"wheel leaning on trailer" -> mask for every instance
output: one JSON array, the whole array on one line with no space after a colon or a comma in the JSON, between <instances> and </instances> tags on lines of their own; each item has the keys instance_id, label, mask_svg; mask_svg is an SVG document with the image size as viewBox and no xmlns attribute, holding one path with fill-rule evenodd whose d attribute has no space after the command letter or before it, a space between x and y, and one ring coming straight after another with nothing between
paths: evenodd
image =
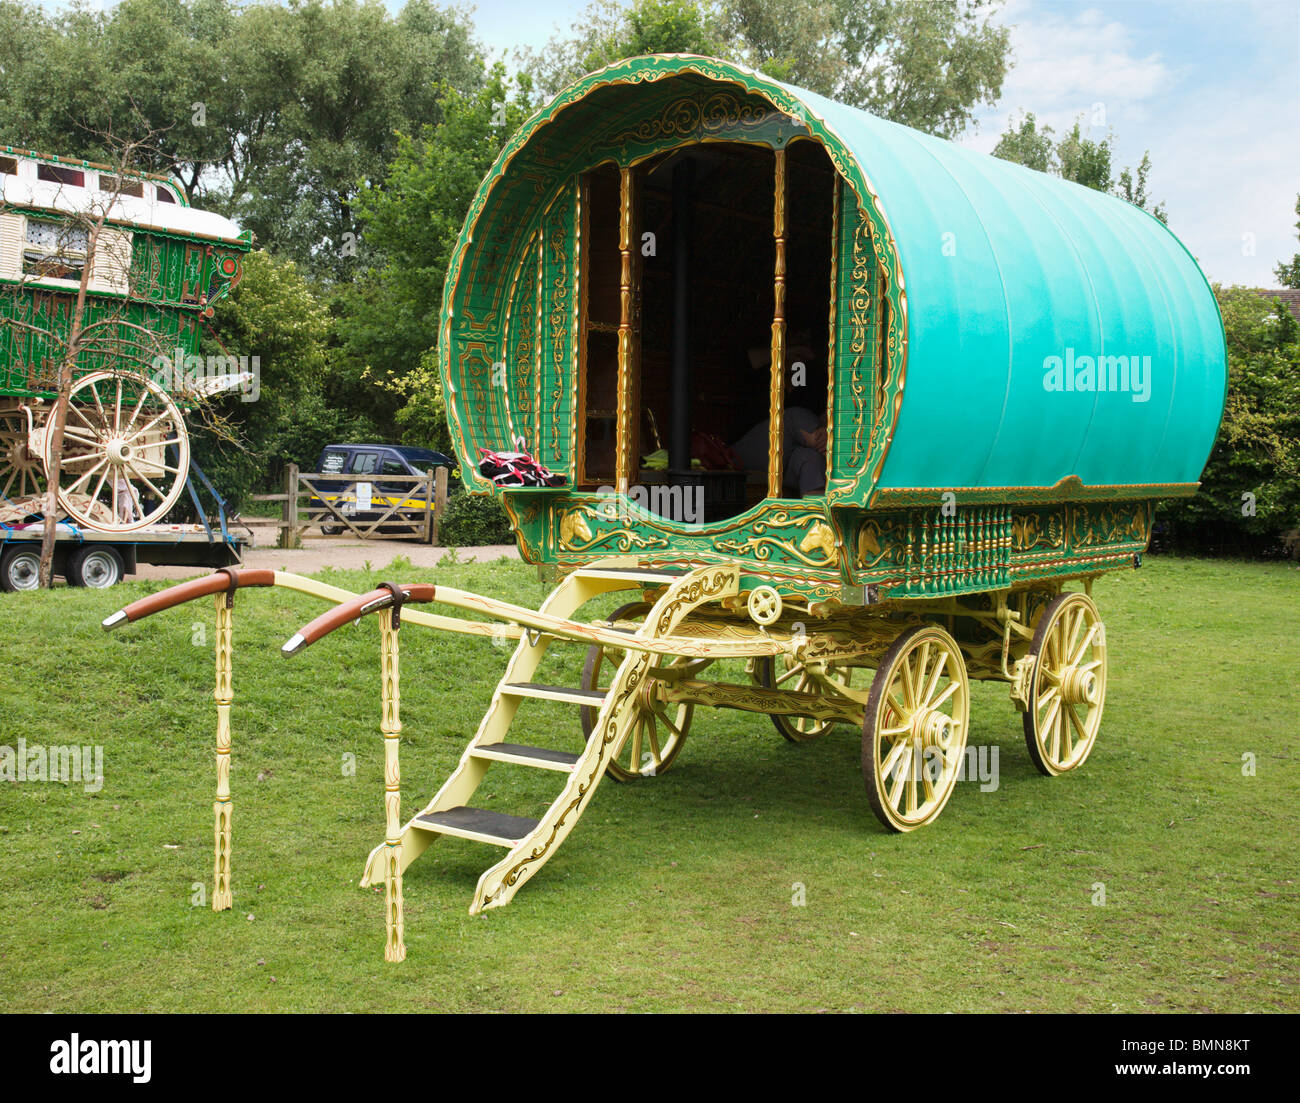
<instances>
[{"instance_id":1,"label":"wheel leaning on trailer","mask_svg":"<svg viewBox=\"0 0 1300 1103\"><path fill-rule=\"evenodd\" d=\"M99 371L83 376L72 385L65 427L63 453L56 472L53 460L53 439L47 422L32 433L30 449L42 456L45 477L58 479L58 503L71 522L100 531L127 532L161 521L183 494L189 467L189 438L181 411L159 384L131 371Z\"/></svg>"}]
</instances>

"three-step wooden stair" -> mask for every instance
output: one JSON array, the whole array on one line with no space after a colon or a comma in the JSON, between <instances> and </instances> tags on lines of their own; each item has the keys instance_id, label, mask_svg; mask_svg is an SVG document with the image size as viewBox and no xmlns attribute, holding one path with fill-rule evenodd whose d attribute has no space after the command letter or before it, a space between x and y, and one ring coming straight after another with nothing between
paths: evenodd
<instances>
[{"instance_id":1,"label":"three-step wooden stair","mask_svg":"<svg viewBox=\"0 0 1300 1103\"><path fill-rule=\"evenodd\" d=\"M735 595L739 579L735 566L718 565L687 571L630 566L586 566L569 574L546 599L540 611L568 619L584 604L604 592L665 586L639 629L627 633L629 644L608 688L600 690L546 684L534 680L547 649L556 643L584 643L578 630L572 639L539 632L526 632L512 655L477 731L452 773L425 808L409 820L402 831L401 864L403 871L441 834L502 847L508 852L480 876L469 910L471 914L506 904L555 852L584 811L611 758L618 753L634 721L648 672L656 659L651 640L671 634L674 626L697 606ZM474 806L472 800L493 764L506 764L560 773L568 778L541 818L517 816ZM599 709L583 750L577 754L508 741L509 732L521 703L531 698ZM383 883L385 843L370 854L361 884Z\"/></svg>"}]
</instances>

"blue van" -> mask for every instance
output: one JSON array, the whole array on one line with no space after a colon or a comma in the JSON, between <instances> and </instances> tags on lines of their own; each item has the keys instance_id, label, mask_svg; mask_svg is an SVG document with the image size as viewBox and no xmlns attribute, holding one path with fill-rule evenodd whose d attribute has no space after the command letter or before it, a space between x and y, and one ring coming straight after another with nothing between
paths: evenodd
<instances>
[{"instance_id":1,"label":"blue van","mask_svg":"<svg viewBox=\"0 0 1300 1103\"><path fill-rule=\"evenodd\" d=\"M423 518L426 503L423 492L410 482L384 482L385 476L423 476L440 466L452 469L455 462L443 453L419 447L373 444L333 444L325 447L314 469L320 474L346 476L346 481L314 480L316 491L306 503L311 522L319 524L322 534L332 535L346 528L332 513L321 508L324 499L355 523L375 522L400 501L400 508L388 519L395 525L408 529L412 518ZM359 510L357 498L358 481L370 484L369 508Z\"/></svg>"}]
</instances>

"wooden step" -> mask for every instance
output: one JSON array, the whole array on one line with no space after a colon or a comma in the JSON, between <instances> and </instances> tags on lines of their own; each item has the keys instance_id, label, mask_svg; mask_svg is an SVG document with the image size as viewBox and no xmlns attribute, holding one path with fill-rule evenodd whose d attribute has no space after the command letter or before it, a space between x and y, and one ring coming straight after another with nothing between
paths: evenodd
<instances>
[{"instance_id":1,"label":"wooden step","mask_svg":"<svg viewBox=\"0 0 1300 1103\"><path fill-rule=\"evenodd\" d=\"M471 755L476 758L494 761L508 762L564 772L571 772L579 757L577 754L507 742L478 745L471 749Z\"/></svg>"},{"instance_id":2,"label":"wooden step","mask_svg":"<svg viewBox=\"0 0 1300 1103\"><path fill-rule=\"evenodd\" d=\"M604 703L605 695L602 691L527 682L502 684L500 691L512 696L525 697L590 706L598 706Z\"/></svg>"},{"instance_id":3,"label":"wooden step","mask_svg":"<svg viewBox=\"0 0 1300 1103\"><path fill-rule=\"evenodd\" d=\"M411 822L411 826L436 833L512 848L536 827L539 821L531 818L514 816L487 810L460 806L448 810L422 813Z\"/></svg>"}]
</instances>

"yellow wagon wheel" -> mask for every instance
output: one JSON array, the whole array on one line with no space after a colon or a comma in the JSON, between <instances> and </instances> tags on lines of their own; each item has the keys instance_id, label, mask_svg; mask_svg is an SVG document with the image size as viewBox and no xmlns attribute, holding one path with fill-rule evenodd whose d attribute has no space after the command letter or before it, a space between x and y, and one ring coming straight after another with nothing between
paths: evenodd
<instances>
[{"instance_id":1,"label":"yellow wagon wheel","mask_svg":"<svg viewBox=\"0 0 1300 1103\"><path fill-rule=\"evenodd\" d=\"M656 679L652 677L646 680L636 699L636 716L622 747L607 765L606 775L620 783L659 775L671 767L687 736L693 715L693 704L669 704L656 697ZM583 689L606 689L626 652L594 643L589 647L581 682ZM643 619L652 606L648 602L633 602L621 606L607 618L611 622ZM686 675L707 666L709 662L676 655L667 665ZM598 709L583 705L580 715L584 736L589 738L595 725Z\"/></svg>"},{"instance_id":2,"label":"yellow wagon wheel","mask_svg":"<svg viewBox=\"0 0 1300 1103\"><path fill-rule=\"evenodd\" d=\"M1045 775L1056 776L1075 769L1086 760L1096 740L1104 704L1107 671L1105 630L1095 603L1082 592L1061 593L1046 608L1038 620L1031 651L1036 654L1027 709L1023 718L1027 748L1036 768Z\"/></svg>"},{"instance_id":3,"label":"yellow wagon wheel","mask_svg":"<svg viewBox=\"0 0 1300 1103\"><path fill-rule=\"evenodd\" d=\"M777 671L777 660L767 655L754 660L753 679L759 686L799 692L820 692L819 684L808 671L807 665L787 655L780 658L781 668ZM808 742L826 733L836 721L818 719L813 717L771 714L770 718L775 728L785 739L795 743ZM825 667L825 675L842 685L851 686L854 668L828 663Z\"/></svg>"},{"instance_id":4,"label":"yellow wagon wheel","mask_svg":"<svg viewBox=\"0 0 1300 1103\"><path fill-rule=\"evenodd\" d=\"M961 769L968 733L970 693L966 668L957 642L943 629L934 625L918 625L904 632L887 650L872 681L864 719L862 766L868 797L875 814L887 828L899 832L910 831L935 819L948 801Z\"/></svg>"},{"instance_id":5,"label":"yellow wagon wheel","mask_svg":"<svg viewBox=\"0 0 1300 1103\"><path fill-rule=\"evenodd\" d=\"M83 376L72 388L64 432L64 451L58 472L52 472L52 434L43 432L43 457L46 475L58 479L60 505L77 524L104 531L130 532L162 520L183 493L189 469L189 438L180 410L159 384L133 372L102 371Z\"/></svg>"},{"instance_id":6,"label":"yellow wagon wheel","mask_svg":"<svg viewBox=\"0 0 1300 1103\"><path fill-rule=\"evenodd\" d=\"M6 506L38 499L45 493L46 483L40 455L30 448L29 415L18 406L0 409L0 509ZM36 428L43 416L38 410Z\"/></svg>"}]
</instances>

